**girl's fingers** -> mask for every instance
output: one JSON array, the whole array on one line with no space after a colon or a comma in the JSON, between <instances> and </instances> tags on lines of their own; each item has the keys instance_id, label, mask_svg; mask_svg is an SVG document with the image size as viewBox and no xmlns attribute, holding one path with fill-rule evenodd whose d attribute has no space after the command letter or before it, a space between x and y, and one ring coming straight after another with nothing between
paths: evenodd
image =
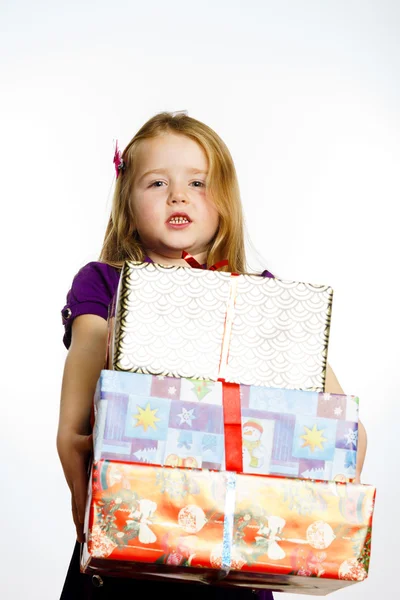
<instances>
[{"instance_id":1,"label":"girl's fingers","mask_svg":"<svg viewBox=\"0 0 400 600\"><path fill-rule=\"evenodd\" d=\"M64 442L61 448L60 456L67 482L71 492L71 497L72 513L78 540L81 544L84 540L83 528L87 496L88 476L87 470L90 458L93 448L93 442L92 435L83 435L77 434L68 438L64 438Z\"/></svg>"},{"instance_id":2,"label":"girl's fingers","mask_svg":"<svg viewBox=\"0 0 400 600\"><path fill-rule=\"evenodd\" d=\"M86 467L86 459L82 456L76 467L74 475L73 486L73 494L76 506L79 522L83 525L84 520L87 495L88 477Z\"/></svg>"},{"instance_id":3,"label":"girl's fingers","mask_svg":"<svg viewBox=\"0 0 400 600\"><path fill-rule=\"evenodd\" d=\"M74 482L74 494L76 505L79 522L83 525L84 521L87 492L87 480L85 481Z\"/></svg>"},{"instance_id":4,"label":"girl's fingers","mask_svg":"<svg viewBox=\"0 0 400 600\"><path fill-rule=\"evenodd\" d=\"M76 530L77 541L82 544L84 541L83 525L79 520L77 507L73 495L71 495L71 499L72 513L75 526Z\"/></svg>"}]
</instances>

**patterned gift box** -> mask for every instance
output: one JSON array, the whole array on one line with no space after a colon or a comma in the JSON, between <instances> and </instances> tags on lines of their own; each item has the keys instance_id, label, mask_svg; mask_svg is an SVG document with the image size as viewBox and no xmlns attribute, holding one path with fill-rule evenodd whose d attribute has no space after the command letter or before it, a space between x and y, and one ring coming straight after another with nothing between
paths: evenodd
<instances>
[{"instance_id":1,"label":"patterned gift box","mask_svg":"<svg viewBox=\"0 0 400 600\"><path fill-rule=\"evenodd\" d=\"M222 470L226 469L255 474L276 474L292 477L327 480L334 479L352 480L355 475L358 422L358 397L230 384L201 380L192 380L105 370L100 375L95 396L95 421L94 438L95 460L106 459L128 462Z\"/></svg>"},{"instance_id":2,"label":"patterned gift box","mask_svg":"<svg viewBox=\"0 0 400 600\"><path fill-rule=\"evenodd\" d=\"M245 475L238 475L236 483L236 498L234 519L232 553L238 562L237 566L231 568L226 581L250 585L273 588L273 580L265 579L264 574L273 574L289 587L292 579L295 587L299 577L308 578L309 589L302 588L302 593L325 595L336 589L366 579L369 569L373 512L376 492L374 486L327 482Z\"/></svg>"},{"instance_id":3,"label":"patterned gift box","mask_svg":"<svg viewBox=\"0 0 400 600\"><path fill-rule=\"evenodd\" d=\"M81 571L88 573L96 572L123 576L188 579L229 586L245 586L319 595L325 595L336 589L364 580L368 574L375 489L371 486L254 475L238 475L234 473L128 464L111 461L94 462L88 500L85 526L87 541L82 550Z\"/></svg>"},{"instance_id":4,"label":"patterned gift box","mask_svg":"<svg viewBox=\"0 0 400 600\"><path fill-rule=\"evenodd\" d=\"M278 475L308 479L351 481L355 477L358 440L358 415L359 399L355 396L282 389L275 389L253 386L240 386L243 454L243 472Z\"/></svg>"},{"instance_id":5,"label":"patterned gift box","mask_svg":"<svg viewBox=\"0 0 400 600\"><path fill-rule=\"evenodd\" d=\"M103 370L98 381L94 400L95 416L94 439L94 456L96 461L102 458L135 463L149 463L159 465L194 467L217 470L225 469L224 426L222 390L222 383L129 373L107 370Z\"/></svg>"},{"instance_id":6,"label":"patterned gift box","mask_svg":"<svg viewBox=\"0 0 400 600\"><path fill-rule=\"evenodd\" d=\"M88 499L85 530L88 543L83 546L81 569L85 572L101 571L105 573L134 576L146 573L163 573L190 579L200 580L208 570L215 571L211 556L214 548L223 546L224 534L224 511L226 507L227 474L223 472L129 464L113 461L101 461L93 463Z\"/></svg>"},{"instance_id":7,"label":"patterned gift box","mask_svg":"<svg viewBox=\"0 0 400 600\"><path fill-rule=\"evenodd\" d=\"M115 302L115 321L110 319L110 346L109 367L116 370L195 379L223 380L235 383L283 388L323 391L324 387L333 290L329 287L281 280L254 275L242 275L199 269L143 263L126 262L123 269Z\"/></svg>"}]
</instances>

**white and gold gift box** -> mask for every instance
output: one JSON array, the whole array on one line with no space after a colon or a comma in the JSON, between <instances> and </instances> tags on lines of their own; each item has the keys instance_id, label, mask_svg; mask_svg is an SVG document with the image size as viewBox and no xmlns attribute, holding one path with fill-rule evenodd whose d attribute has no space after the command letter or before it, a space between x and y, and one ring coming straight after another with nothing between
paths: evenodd
<instances>
[{"instance_id":1,"label":"white and gold gift box","mask_svg":"<svg viewBox=\"0 0 400 600\"><path fill-rule=\"evenodd\" d=\"M127 261L124 265L114 305L115 317L110 318L110 337L109 368L120 371L227 382L280 388L324 391L333 289L328 286L266 278L259 275L239 274L174 266L163 266L152 263L136 263Z\"/></svg>"}]
</instances>

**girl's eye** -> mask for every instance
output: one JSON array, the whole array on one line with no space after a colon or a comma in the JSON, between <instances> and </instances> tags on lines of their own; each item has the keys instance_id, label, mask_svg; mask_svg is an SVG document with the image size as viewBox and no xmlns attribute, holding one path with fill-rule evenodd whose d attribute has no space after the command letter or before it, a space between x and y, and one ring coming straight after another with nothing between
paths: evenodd
<instances>
[{"instance_id":1,"label":"girl's eye","mask_svg":"<svg viewBox=\"0 0 400 600\"><path fill-rule=\"evenodd\" d=\"M161 187L161 186L166 183L160 180L157 180L150 184L150 187ZM196 181L192 182L191 186L192 185L195 187L205 187L205 183L199 180Z\"/></svg>"},{"instance_id":2,"label":"girl's eye","mask_svg":"<svg viewBox=\"0 0 400 600\"><path fill-rule=\"evenodd\" d=\"M152 183L150 187L162 187L156 184L162 184L165 182L160 181L156 181Z\"/></svg>"},{"instance_id":3,"label":"girl's eye","mask_svg":"<svg viewBox=\"0 0 400 600\"><path fill-rule=\"evenodd\" d=\"M201 184L199 185L195 185L195 187L205 187L205 183L201 181L194 181L193 184Z\"/></svg>"}]
</instances>

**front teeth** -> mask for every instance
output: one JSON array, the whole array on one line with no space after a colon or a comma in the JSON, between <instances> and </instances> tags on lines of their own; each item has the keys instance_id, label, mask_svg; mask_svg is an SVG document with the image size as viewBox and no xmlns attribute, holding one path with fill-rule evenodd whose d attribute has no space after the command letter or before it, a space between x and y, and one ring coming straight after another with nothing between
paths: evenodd
<instances>
[{"instance_id":1,"label":"front teeth","mask_svg":"<svg viewBox=\"0 0 400 600\"><path fill-rule=\"evenodd\" d=\"M172 223L176 224L189 223L189 221L187 218L181 217L172 217L169 222Z\"/></svg>"}]
</instances>

